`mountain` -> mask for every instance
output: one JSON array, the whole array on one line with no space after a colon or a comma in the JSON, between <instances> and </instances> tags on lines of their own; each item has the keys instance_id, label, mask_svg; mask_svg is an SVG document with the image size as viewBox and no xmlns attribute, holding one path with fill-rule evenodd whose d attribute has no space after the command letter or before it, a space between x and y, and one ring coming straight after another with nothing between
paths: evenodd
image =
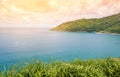
<instances>
[{"instance_id":1,"label":"mountain","mask_svg":"<svg viewBox=\"0 0 120 77\"><path fill-rule=\"evenodd\" d=\"M95 32L110 33L120 33L120 13L106 17L101 18L87 19L82 19L66 22L61 24L56 27L51 29L51 30L58 31L70 31L75 32L82 31L91 32Z\"/></svg>"}]
</instances>

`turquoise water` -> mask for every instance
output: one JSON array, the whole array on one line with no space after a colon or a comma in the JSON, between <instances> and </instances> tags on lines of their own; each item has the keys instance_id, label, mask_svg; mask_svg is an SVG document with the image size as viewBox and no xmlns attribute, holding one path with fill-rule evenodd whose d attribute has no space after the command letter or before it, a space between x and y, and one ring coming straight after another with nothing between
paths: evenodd
<instances>
[{"instance_id":1,"label":"turquoise water","mask_svg":"<svg viewBox=\"0 0 120 77\"><path fill-rule=\"evenodd\" d=\"M59 60L68 60L66 61L72 60L78 58L85 59L96 58L115 57L120 57L120 35L102 34L91 33L73 32L64 32L50 31L47 29L32 29L28 28L24 29L13 28L9 29L1 28L0 31L0 64L3 65L8 65L20 62L33 59L33 58L38 59L45 61L48 61L52 59Z\"/></svg>"}]
</instances>

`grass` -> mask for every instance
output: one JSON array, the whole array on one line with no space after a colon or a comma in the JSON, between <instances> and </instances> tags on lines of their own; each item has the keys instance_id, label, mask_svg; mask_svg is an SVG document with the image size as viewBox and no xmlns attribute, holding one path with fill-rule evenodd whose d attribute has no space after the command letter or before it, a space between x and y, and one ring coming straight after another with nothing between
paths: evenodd
<instances>
[{"instance_id":1,"label":"grass","mask_svg":"<svg viewBox=\"0 0 120 77\"><path fill-rule=\"evenodd\" d=\"M0 72L0 77L120 77L120 60L116 59L118 60L110 58L106 58L106 59L84 60L80 60L80 59L69 62L60 61L58 62L44 63L40 61L32 62L33 63L28 63L25 65L18 66L14 66L12 67L8 70L5 69Z\"/></svg>"}]
</instances>

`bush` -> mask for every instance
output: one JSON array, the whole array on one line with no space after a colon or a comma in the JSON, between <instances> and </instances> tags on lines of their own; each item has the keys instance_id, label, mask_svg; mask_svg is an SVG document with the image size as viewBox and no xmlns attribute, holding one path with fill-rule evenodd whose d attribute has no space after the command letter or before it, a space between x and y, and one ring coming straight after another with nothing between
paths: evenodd
<instances>
[{"instance_id":1,"label":"bush","mask_svg":"<svg viewBox=\"0 0 120 77\"><path fill-rule=\"evenodd\" d=\"M108 59L104 59L88 60L80 60L80 59L69 62L63 62L65 61L57 62L52 62L47 64L45 63L40 62L42 61L37 62L29 63L23 66L14 66L10 68L12 69L10 69L6 71L7 70L2 70L0 73L0 77L119 77L120 75L120 62L119 60L115 60L111 58L106 58Z\"/></svg>"}]
</instances>

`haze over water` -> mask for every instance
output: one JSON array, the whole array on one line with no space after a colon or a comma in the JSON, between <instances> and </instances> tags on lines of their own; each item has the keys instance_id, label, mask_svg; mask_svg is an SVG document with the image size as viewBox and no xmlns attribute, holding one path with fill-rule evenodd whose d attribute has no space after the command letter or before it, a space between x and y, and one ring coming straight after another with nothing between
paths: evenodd
<instances>
[{"instance_id":1,"label":"haze over water","mask_svg":"<svg viewBox=\"0 0 120 77\"><path fill-rule=\"evenodd\" d=\"M65 32L49 31L48 29L32 28L1 28L0 31L0 64L7 65L13 64L15 63L33 59L33 58L38 59L45 61L49 61L50 59L61 60L68 60L66 61L72 60L78 58L85 59L96 58L115 57L120 57L120 35L104 34L89 33L75 32Z\"/></svg>"}]
</instances>

